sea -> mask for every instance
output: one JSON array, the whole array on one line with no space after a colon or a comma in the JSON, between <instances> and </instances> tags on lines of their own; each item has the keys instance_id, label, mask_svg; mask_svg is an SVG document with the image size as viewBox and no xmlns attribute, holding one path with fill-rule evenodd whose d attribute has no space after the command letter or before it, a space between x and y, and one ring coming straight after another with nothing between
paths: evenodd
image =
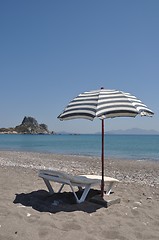
<instances>
[{"instance_id":1,"label":"sea","mask_svg":"<svg viewBox=\"0 0 159 240\"><path fill-rule=\"evenodd\" d=\"M101 157L101 135L95 134L78 134L46 135L28 135L4 134L0 134L0 151L4 150L11 151L21 151L58 154L71 155L96 156ZM107 160L111 158L115 159L140 160L152 160L159 161L159 135L111 135L105 134L105 138L104 155Z\"/></svg>"}]
</instances>

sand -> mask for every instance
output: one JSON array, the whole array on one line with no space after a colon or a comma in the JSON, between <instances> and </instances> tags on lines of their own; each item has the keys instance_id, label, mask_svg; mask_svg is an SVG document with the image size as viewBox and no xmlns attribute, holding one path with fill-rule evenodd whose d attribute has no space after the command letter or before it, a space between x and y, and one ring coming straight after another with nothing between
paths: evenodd
<instances>
[{"instance_id":1,"label":"sand","mask_svg":"<svg viewBox=\"0 0 159 240\"><path fill-rule=\"evenodd\" d=\"M71 193L68 187L63 190L67 192L61 194L56 200L49 196L45 185L42 179L38 177L38 173L39 169L52 169L64 171L74 174L101 174L100 159L96 157L73 156L69 156L23 152L0 151L0 187L1 191L0 198L0 240L11 240L15 239L22 240L28 240L32 239L37 240L41 239L46 240L54 239L61 240L65 239L98 240L102 239L131 240L140 239L147 240L159 239L159 162L148 161L112 160L110 159L105 161L105 175L117 178L121 182L114 186L112 196L117 196L121 199L120 203L112 205L107 208L89 201L79 204L75 204ZM94 193L93 189L90 193Z\"/></svg>"}]
</instances>

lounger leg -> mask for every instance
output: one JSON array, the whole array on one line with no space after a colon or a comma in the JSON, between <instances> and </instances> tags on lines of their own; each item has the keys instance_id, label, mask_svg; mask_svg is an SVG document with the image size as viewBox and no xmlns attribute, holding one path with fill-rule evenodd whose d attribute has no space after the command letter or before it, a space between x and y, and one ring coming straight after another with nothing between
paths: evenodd
<instances>
[{"instance_id":1,"label":"lounger leg","mask_svg":"<svg viewBox=\"0 0 159 240\"><path fill-rule=\"evenodd\" d=\"M79 191L82 191L82 187L80 186L78 186Z\"/></svg>"},{"instance_id":2,"label":"lounger leg","mask_svg":"<svg viewBox=\"0 0 159 240\"><path fill-rule=\"evenodd\" d=\"M54 191L49 181L48 180L43 178L44 181L48 189L50 194L54 194Z\"/></svg>"},{"instance_id":3,"label":"lounger leg","mask_svg":"<svg viewBox=\"0 0 159 240\"><path fill-rule=\"evenodd\" d=\"M83 193L80 199L80 202L84 202L87 196L90 189L90 185L87 185L85 188Z\"/></svg>"},{"instance_id":4,"label":"lounger leg","mask_svg":"<svg viewBox=\"0 0 159 240\"><path fill-rule=\"evenodd\" d=\"M78 203L80 203L84 202L90 189L90 185L88 185L85 187L83 192L81 198L78 198L77 195L74 190L71 184L70 187L76 199L77 204Z\"/></svg>"},{"instance_id":5,"label":"lounger leg","mask_svg":"<svg viewBox=\"0 0 159 240\"><path fill-rule=\"evenodd\" d=\"M55 192L52 187L49 181L49 180L43 178L44 181L48 189L50 194L54 194ZM62 184L59 190L58 189L58 193L60 193L65 184Z\"/></svg>"},{"instance_id":6,"label":"lounger leg","mask_svg":"<svg viewBox=\"0 0 159 240\"><path fill-rule=\"evenodd\" d=\"M65 184L62 184L59 190L58 189L58 193L60 193Z\"/></svg>"},{"instance_id":7,"label":"lounger leg","mask_svg":"<svg viewBox=\"0 0 159 240\"><path fill-rule=\"evenodd\" d=\"M110 182L108 188L106 192L106 195L109 195L111 192L112 187L114 183L115 182Z\"/></svg>"}]
</instances>

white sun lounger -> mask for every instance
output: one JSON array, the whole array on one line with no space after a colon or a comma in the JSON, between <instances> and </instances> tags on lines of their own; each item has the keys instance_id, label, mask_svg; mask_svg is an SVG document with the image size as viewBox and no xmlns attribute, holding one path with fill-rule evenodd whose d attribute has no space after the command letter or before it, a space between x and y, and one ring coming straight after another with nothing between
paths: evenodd
<instances>
[{"instance_id":1,"label":"white sun lounger","mask_svg":"<svg viewBox=\"0 0 159 240\"><path fill-rule=\"evenodd\" d=\"M86 198L89 191L92 186L99 185L101 184L101 177L97 175L87 175L75 176L58 171L50 170L40 170L39 175L44 181L48 189L50 194L51 194L55 193L53 188L50 183L50 181L61 183L61 187L59 188L58 193L60 193L64 186L65 185L69 185L75 197L77 203L81 203L81 202L85 201ZM118 182L118 180L113 178L105 177L105 181L110 183L109 184L107 195L108 194L110 194L112 186L114 182ZM79 199L75 192L73 187L77 186L80 190L82 187L84 191L83 192L81 197Z\"/></svg>"}]
</instances>

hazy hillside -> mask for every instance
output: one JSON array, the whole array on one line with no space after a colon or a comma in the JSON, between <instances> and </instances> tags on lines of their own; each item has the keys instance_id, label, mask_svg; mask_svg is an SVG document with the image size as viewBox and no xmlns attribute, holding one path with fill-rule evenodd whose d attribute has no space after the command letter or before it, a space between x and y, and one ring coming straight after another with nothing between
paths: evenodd
<instances>
[{"instance_id":1,"label":"hazy hillside","mask_svg":"<svg viewBox=\"0 0 159 240\"><path fill-rule=\"evenodd\" d=\"M131 128L133 129L121 130L116 130L108 131L105 133L110 134L137 134L135 135L140 134L140 135L143 134L147 134L151 135L149 134L159 135L159 132L152 129L153 130L148 130L137 128Z\"/></svg>"}]
</instances>

